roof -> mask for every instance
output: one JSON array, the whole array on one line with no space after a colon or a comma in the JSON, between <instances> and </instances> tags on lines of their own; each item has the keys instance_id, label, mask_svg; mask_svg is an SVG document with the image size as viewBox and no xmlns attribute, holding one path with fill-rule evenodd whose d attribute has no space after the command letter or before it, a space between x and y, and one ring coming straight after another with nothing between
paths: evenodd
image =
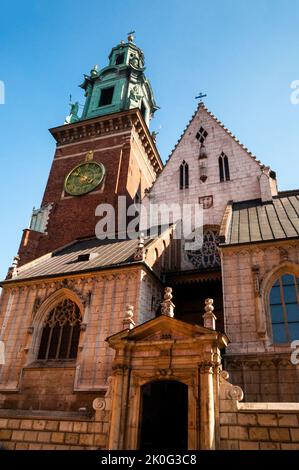
<instances>
[{"instance_id":1,"label":"roof","mask_svg":"<svg viewBox=\"0 0 299 470\"><path fill-rule=\"evenodd\" d=\"M26 279L37 278L62 274L71 274L86 271L98 270L102 268L121 266L134 263L134 253L139 243L138 239L133 240L129 239L123 240L101 240L94 238L75 242L73 244L37 259L18 268L18 275L7 281L13 282ZM87 255L85 260L79 261L78 256L82 257L82 255ZM145 246L148 246L152 240L145 240Z\"/></svg>"},{"instance_id":2,"label":"roof","mask_svg":"<svg viewBox=\"0 0 299 470\"><path fill-rule=\"evenodd\" d=\"M234 203L232 205L232 212L231 216L228 220L227 234L225 242L222 246L229 245L235 245L245 243L250 243L279 240L299 237L299 190L278 193L278 196L274 196L272 201L268 202L263 202L259 199Z\"/></svg>"}]
</instances>

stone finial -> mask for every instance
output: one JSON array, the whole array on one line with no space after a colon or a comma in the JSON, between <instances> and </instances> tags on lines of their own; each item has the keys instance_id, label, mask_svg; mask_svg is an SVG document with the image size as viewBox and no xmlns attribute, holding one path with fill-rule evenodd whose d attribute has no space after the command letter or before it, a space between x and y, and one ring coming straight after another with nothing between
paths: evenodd
<instances>
[{"instance_id":1,"label":"stone finial","mask_svg":"<svg viewBox=\"0 0 299 470\"><path fill-rule=\"evenodd\" d=\"M216 328L216 317L213 312L214 311L213 300L214 299L207 298L205 301L205 312L203 316L204 322L204 327L215 330Z\"/></svg>"},{"instance_id":2,"label":"stone finial","mask_svg":"<svg viewBox=\"0 0 299 470\"><path fill-rule=\"evenodd\" d=\"M170 317L174 317L174 308L175 306L172 301L172 288L170 287L166 287L164 291L164 299L161 303L161 311L162 315L165 315Z\"/></svg>"},{"instance_id":3,"label":"stone finial","mask_svg":"<svg viewBox=\"0 0 299 470\"><path fill-rule=\"evenodd\" d=\"M139 235L138 239L139 241L138 245L134 254L134 260L137 261L144 261L146 256L145 257L144 234L142 231Z\"/></svg>"},{"instance_id":4,"label":"stone finial","mask_svg":"<svg viewBox=\"0 0 299 470\"><path fill-rule=\"evenodd\" d=\"M135 323L133 318L134 316L134 307L131 305L127 305L126 308L125 316L123 320L123 325L124 329L128 329L130 330L134 328L135 327Z\"/></svg>"},{"instance_id":5,"label":"stone finial","mask_svg":"<svg viewBox=\"0 0 299 470\"><path fill-rule=\"evenodd\" d=\"M13 260L12 265L9 267L8 272L6 279L10 279L16 277L18 273L17 269L20 258L18 255L16 255Z\"/></svg>"}]
</instances>

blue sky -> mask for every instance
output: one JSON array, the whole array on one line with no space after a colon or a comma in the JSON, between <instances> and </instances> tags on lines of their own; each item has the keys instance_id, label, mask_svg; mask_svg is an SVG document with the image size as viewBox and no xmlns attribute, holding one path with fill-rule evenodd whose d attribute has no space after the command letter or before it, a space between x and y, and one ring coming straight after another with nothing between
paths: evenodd
<instances>
[{"instance_id":1,"label":"blue sky","mask_svg":"<svg viewBox=\"0 0 299 470\"><path fill-rule=\"evenodd\" d=\"M264 163L269 164L278 174L280 190L299 187L298 174L299 134L298 130L299 106L290 103L290 83L299 78L299 1L254 0L250 2L238 0L138 0L91 0L84 2L77 0L9 1L1 0L1 31L0 78L5 84L5 104L0 106L0 152L2 172L1 187L0 278L4 276L13 257L17 252L22 231L28 224L33 206L39 207L54 152L54 142L47 129L61 124L68 113L68 101L70 93L83 104L82 90L78 86L94 64L105 67L110 49L122 39L126 39L126 33L132 29L136 30L136 43L144 50L148 76L152 83L157 102L161 108L152 122L151 130L159 130L158 144L163 160L167 157L186 125L196 106L195 96L201 91L207 92L206 106Z\"/></svg>"}]
</instances>

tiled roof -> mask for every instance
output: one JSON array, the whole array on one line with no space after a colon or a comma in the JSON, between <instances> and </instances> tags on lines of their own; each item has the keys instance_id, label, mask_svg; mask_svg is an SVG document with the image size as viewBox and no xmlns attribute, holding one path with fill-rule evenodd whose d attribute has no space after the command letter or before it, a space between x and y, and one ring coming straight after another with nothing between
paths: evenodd
<instances>
[{"instance_id":1,"label":"tiled roof","mask_svg":"<svg viewBox=\"0 0 299 470\"><path fill-rule=\"evenodd\" d=\"M78 241L71 245L65 248L41 257L34 261L22 266L18 270L18 275L12 279L14 281L63 274L69 274L103 268L111 266L115 266L134 263L134 253L138 244L138 240L100 240L95 238L86 240ZM82 260L78 260L78 256L88 255L84 257L87 258L89 253L89 259ZM151 240L145 241L145 246L149 244Z\"/></svg>"},{"instance_id":2,"label":"tiled roof","mask_svg":"<svg viewBox=\"0 0 299 470\"><path fill-rule=\"evenodd\" d=\"M280 192L272 201L263 203L260 199L235 203L232 206L232 212L227 231L227 236L224 245L229 245L245 243L252 243L264 241L278 240L299 237L299 190L293 191Z\"/></svg>"}]
</instances>

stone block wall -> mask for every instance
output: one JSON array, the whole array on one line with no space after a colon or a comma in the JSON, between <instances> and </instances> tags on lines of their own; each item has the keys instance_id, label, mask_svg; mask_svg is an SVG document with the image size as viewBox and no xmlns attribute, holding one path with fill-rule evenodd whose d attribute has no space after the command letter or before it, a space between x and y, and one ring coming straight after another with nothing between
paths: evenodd
<instances>
[{"instance_id":1,"label":"stone block wall","mask_svg":"<svg viewBox=\"0 0 299 470\"><path fill-rule=\"evenodd\" d=\"M240 401L243 397L243 393L239 386L233 386L226 381L228 374L223 371L220 381L220 394L219 411L220 435L219 448L222 450L299 450L299 403L241 403Z\"/></svg>"},{"instance_id":2,"label":"stone block wall","mask_svg":"<svg viewBox=\"0 0 299 470\"><path fill-rule=\"evenodd\" d=\"M243 403L240 409L233 411L222 411L220 414L220 448L228 450L299 450L299 407L296 403L296 409L292 409L292 404L285 403L286 406L282 408L280 403L277 404L273 403L268 409L265 403L255 403L254 405L249 403Z\"/></svg>"},{"instance_id":3,"label":"stone block wall","mask_svg":"<svg viewBox=\"0 0 299 470\"><path fill-rule=\"evenodd\" d=\"M48 413L40 412L38 416L35 412L19 412L12 410L0 410L0 448L8 450L68 450L103 449L107 447L108 418L109 412L105 411L97 411L93 418L81 416L77 413L55 412Z\"/></svg>"}]
</instances>

